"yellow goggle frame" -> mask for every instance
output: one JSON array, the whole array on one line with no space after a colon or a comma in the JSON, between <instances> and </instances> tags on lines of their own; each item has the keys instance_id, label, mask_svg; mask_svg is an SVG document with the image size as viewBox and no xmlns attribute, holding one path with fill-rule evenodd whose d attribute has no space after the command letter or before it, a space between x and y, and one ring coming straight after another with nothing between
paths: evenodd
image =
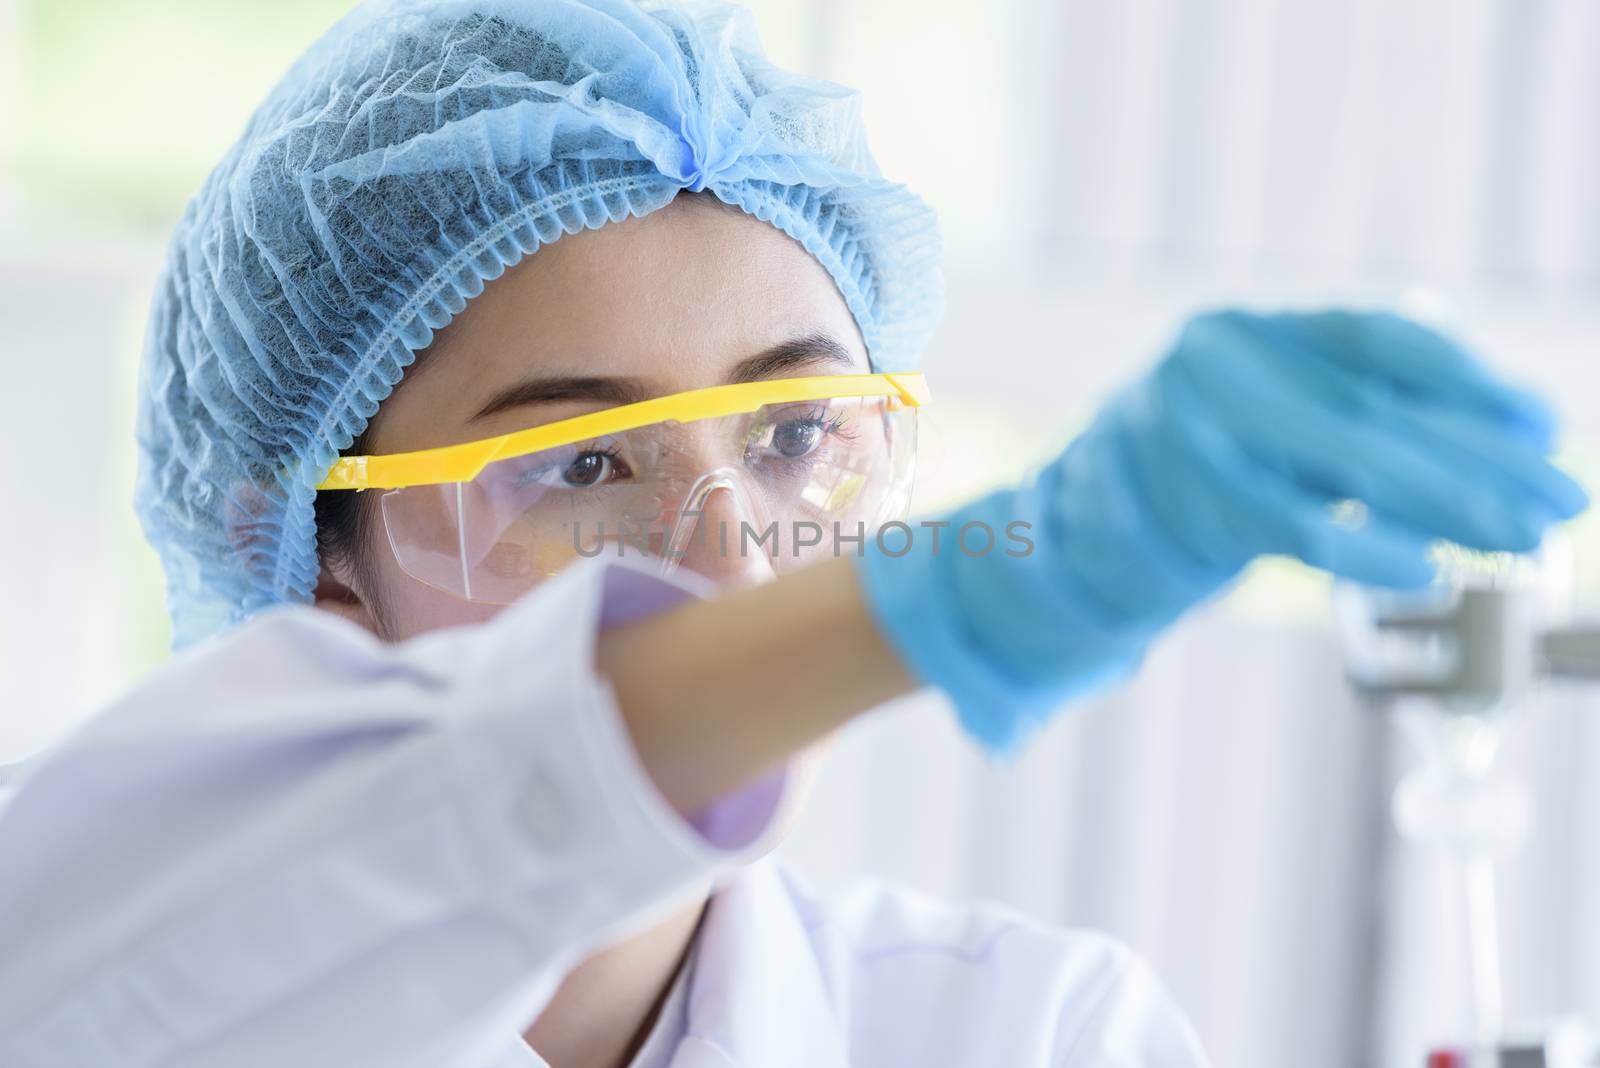
<instances>
[{"instance_id":1,"label":"yellow goggle frame","mask_svg":"<svg viewBox=\"0 0 1600 1068\"><path fill-rule=\"evenodd\" d=\"M492 463L668 421L685 423L704 419L748 413L767 405L850 397L889 397L906 407L920 407L932 399L922 373L813 376L708 387L615 407L536 427L470 442L413 452L340 458L316 490L400 489L405 487L471 481Z\"/></svg>"}]
</instances>

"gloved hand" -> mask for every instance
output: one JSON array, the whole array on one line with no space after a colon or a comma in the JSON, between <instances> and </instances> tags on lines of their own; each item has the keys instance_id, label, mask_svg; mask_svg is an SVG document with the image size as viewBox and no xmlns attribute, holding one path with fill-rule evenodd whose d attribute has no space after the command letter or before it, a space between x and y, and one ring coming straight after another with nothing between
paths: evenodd
<instances>
[{"instance_id":1,"label":"gloved hand","mask_svg":"<svg viewBox=\"0 0 1600 1068\"><path fill-rule=\"evenodd\" d=\"M1133 671L1153 636L1191 607L1221 590L1257 555L1286 554L1345 578L1392 587L1426 586L1435 575L1426 550L1438 538L1487 551L1531 551L1552 523L1572 517L1588 505L1584 490L1546 460L1554 439L1554 417L1537 398L1501 383L1450 340L1393 314L1337 311L1265 315L1226 310L1191 319L1161 364L1106 405L1088 430L1027 484L993 493L946 515L936 551L930 528L913 525L909 540L891 528L858 562L862 587L877 624L915 675L949 694L967 731L990 748L1008 750L1072 697Z\"/></svg>"}]
</instances>

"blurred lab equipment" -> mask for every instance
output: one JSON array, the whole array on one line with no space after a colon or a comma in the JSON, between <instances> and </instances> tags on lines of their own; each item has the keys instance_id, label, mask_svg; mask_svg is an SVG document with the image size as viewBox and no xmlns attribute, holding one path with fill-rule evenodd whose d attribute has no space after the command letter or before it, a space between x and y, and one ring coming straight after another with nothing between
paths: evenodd
<instances>
[{"instance_id":1,"label":"blurred lab equipment","mask_svg":"<svg viewBox=\"0 0 1600 1068\"><path fill-rule=\"evenodd\" d=\"M1438 547L1439 578L1431 588L1406 592L1339 583L1334 590L1334 608L1344 648L1347 678L1359 693L1399 721L1421 755L1420 763L1403 778L1393 796L1392 816L1402 838L1416 846L1443 850L1456 868L1464 915L1468 968L1469 1033L1430 1053L1427 1068L1574 1068L1600 1064L1600 1039L1579 1021L1563 1020L1515 1027L1505 1019L1501 984L1500 933L1496 912L1495 869L1526 839L1533 816L1527 788L1497 760L1505 737L1517 729L1528 694L1546 678L1600 679L1600 621L1573 621L1570 546L1554 535L1537 556L1477 553L1451 546Z\"/></svg>"}]
</instances>

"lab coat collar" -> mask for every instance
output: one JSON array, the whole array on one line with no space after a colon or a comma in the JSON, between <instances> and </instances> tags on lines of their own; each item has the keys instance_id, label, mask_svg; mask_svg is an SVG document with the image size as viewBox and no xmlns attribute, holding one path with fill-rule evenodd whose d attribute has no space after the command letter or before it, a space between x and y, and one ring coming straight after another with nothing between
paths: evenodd
<instances>
[{"instance_id":1,"label":"lab coat collar","mask_svg":"<svg viewBox=\"0 0 1600 1068\"><path fill-rule=\"evenodd\" d=\"M712 897L699 937L689 999L687 1032L671 1064L673 1068L809 1068L847 1065L846 1043L797 902L775 860L768 856L746 867Z\"/></svg>"}]
</instances>

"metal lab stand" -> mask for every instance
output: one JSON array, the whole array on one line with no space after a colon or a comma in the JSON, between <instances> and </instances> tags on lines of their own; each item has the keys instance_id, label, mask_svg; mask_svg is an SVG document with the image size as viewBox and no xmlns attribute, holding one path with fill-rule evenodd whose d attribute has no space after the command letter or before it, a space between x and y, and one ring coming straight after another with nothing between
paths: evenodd
<instances>
[{"instance_id":1,"label":"metal lab stand","mask_svg":"<svg viewBox=\"0 0 1600 1068\"><path fill-rule=\"evenodd\" d=\"M1600 1064L1600 1047L1589 1029L1569 1023L1526 1038L1508 1035L1501 1014L1500 973L1493 860L1519 843L1526 833L1530 809L1521 786L1496 770L1496 754L1508 715L1543 677L1600 678L1600 624L1542 628L1538 589L1514 560L1508 565L1455 575L1452 582L1417 594L1337 586L1334 602L1345 642L1347 676L1358 691L1388 706L1404 705L1422 712L1409 720L1425 760L1395 791L1394 817L1403 835L1412 841L1447 847L1459 862L1466 907L1474 1033L1463 1047L1434 1051L1427 1068L1575 1068Z\"/></svg>"}]
</instances>

